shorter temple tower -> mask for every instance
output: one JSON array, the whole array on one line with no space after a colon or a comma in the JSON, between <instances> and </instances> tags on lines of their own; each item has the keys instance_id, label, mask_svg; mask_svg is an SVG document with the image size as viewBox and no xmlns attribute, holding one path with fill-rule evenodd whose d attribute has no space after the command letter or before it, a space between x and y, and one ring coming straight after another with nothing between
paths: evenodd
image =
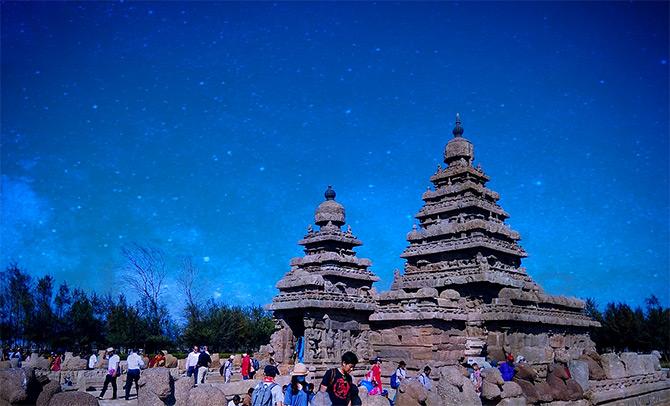
<instances>
[{"instance_id":1,"label":"shorter temple tower","mask_svg":"<svg viewBox=\"0 0 670 406\"><path fill-rule=\"evenodd\" d=\"M276 285L280 292L267 308L273 311L277 326L270 343L275 360L284 366L303 361L319 376L334 365L339 364L342 353L350 350L355 351L361 360L371 357L369 318L377 306L371 284L380 279L367 269L371 264L370 260L356 257L354 247L363 245L352 233L350 226L342 230L345 223L345 211L343 206L335 201L336 193L329 185L324 195L326 200L317 207L315 214L316 228L308 225L307 234L298 243L304 247L305 256L290 260L291 269Z\"/></svg>"}]
</instances>

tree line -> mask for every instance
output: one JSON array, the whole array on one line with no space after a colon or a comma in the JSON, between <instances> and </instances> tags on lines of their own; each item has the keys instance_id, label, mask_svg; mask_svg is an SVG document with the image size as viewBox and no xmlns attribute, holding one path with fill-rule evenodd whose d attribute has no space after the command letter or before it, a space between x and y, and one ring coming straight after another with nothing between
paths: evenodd
<instances>
[{"instance_id":1,"label":"tree line","mask_svg":"<svg viewBox=\"0 0 670 406\"><path fill-rule=\"evenodd\" d=\"M595 343L599 352L613 351L617 352L630 351L647 353L654 350L661 352L665 361L669 361L670 353L670 308L664 308L656 296L652 295L646 299L644 308L639 306L634 308L624 303L609 303L605 306L604 311L600 311L594 299L587 299L585 313L601 324L601 328L592 328L590 334L592 339Z\"/></svg>"},{"instance_id":2,"label":"tree line","mask_svg":"<svg viewBox=\"0 0 670 406\"><path fill-rule=\"evenodd\" d=\"M163 299L167 269L162 250L134 244L122 249L125 262L121 270L124 277L138 294L138 300L133 304L123 295L89 293L79 288L72 288L66 281L57 286L52 275L35 278L16 264L10 264L4 271L0 271L0 345L5 346L19 346L45 351L65 351L84 352L108 347L143 348L148 352L156 352L163 349L178 351L194 345L207 345L214 352L232 352L251 351L268 342L275 327L271 315L260 306L230 306L212 300L202 301L194 283L198 271L189 258L184 259L180 282L187 300L183 312L185 322L177 323L168 310Z\"/></svg>"}]
</instances>

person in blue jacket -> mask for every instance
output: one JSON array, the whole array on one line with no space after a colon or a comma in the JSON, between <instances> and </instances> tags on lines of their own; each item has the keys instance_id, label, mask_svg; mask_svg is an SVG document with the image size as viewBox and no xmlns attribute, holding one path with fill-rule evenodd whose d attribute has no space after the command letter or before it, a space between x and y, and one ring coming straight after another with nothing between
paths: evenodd
<instances>
[{"instance_id":1,"label":"person in blue jacket","mask_svg":"<svg viewBox=\"0 0 670 406\"><path fill-rule=\"evenodd\" d=\"M500 372L504 381L512 381L514 377L515 371L514 359L513 354L507 354L507 361L501 364L499 367Z\"/></svg>"},{"instance_id":2,"label":"person in blue jacket","mask_svg":"<svg viewBox=\"0 0 670 406\"><path fill-rule=\"evenodd\" d=\"M286 389L284 396L284 406L308 406L309 403L314 395L309 391L308 384L306 381L306 377L308 373L307 367L301 363L297 363L294 368L291 374L292 377L290 385Z\"/></svg>"}]
</instances>

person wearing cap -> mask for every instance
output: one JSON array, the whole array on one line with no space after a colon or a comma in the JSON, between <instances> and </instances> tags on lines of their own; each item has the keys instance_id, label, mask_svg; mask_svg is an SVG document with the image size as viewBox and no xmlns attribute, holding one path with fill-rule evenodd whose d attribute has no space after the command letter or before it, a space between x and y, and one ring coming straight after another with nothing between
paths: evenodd
<instances>
[{"instance_id":1,"label":"person wearing cap","mask_svg":"<svg viewBox=\"0 0 670 406\"><path fill-rule=\"evenodd\" d=\"M514 377L515 371L514 358L513 354L509 353L506 358L506 362L502 363L499 367L500 372L504 381L512 381Z\"/></svg>"},{"instance_id":2,"label":"person wearing cap","mask_svg":"<svg viewBox=\"0 0 670 406\"><path fill-rule=\"evenodd\" d=\"M220 372L221 375L224 376L224 383L229 383L232 375L233 373L234 359L234 355L231 354L229 357L221 367Z\"/></svg>"},{"instance_id":3,"label":"person wearing cap","mask_svg":"<svg viewBox=\"0 0 670 406\"><path fill-rule=\"evenodd\" d=\"M307 406L314 395L309 393L308 382L306 382L306 377L308 373L307 367L301 363L297 363L294 368L291 374L291 383L284 393L284 405L289 406Z\"/></svg>"},{"instance_id":4,"label":"person wearing cap","mask_svg":"<svg viewBox=\"0 0 670 406\"><path fill-rule=\"evenodd\" d=\"M109 385L111 383L113 395L112 399L117 399L117 386L116 382L117 378L120 374L119 366L120 360L119 356L115 353L113 347L109 347L106 351L106 355L108 358L108 372L106 376L101 393L97 399L103 399Z\"/></svg>"},{"instance_id":5,"label":"person wearing cap","mask_svg":"<svg viewBox=\"0 0 670 406\"><path fill-rule=\"evenodd\" d=\"M284 406L284 398L281 387L275 381L276 371L274 367L266 365L264 369L264 377L262 382L258 383L254 389L252 396L252 406L265 406L269 405L276 406Z\"/></svg>"}]
</instances>

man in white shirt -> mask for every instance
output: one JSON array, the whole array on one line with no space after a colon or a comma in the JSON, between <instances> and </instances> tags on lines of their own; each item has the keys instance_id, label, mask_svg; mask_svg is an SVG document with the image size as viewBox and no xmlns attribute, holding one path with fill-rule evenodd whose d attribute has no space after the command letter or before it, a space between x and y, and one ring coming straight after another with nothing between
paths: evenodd
<instances>
[{"instance_id":1,"label":"man in white shirt","mask_svg":"<svg viewBox=\"0 0 670 406\"><path fill-rule=\"evenodd\" d=\"M114 351L114 347L109 347L106 351L106 356L109 358L108 363L108 373L105 378L102 391L98 398L103 399L109 384L111 383L113 392L112 400L117 398L117 389L116 380L120 373L119 367L120 359L118 355Z\"/></svg>"},{"instance_id":2,"label":"man in white shirt","mask_svg":"<svg viewBox=\"0 0 670 406\"><path fill-rule=\"evenodd\" d=\"M223 365L220 372L224 377L224 383L229 383L231 379L233 372L234 359L234 355L230 355Z\"/></svg>"},{"instance_id":3,"label":"man in white shirt","mask_svg":"<svg viewBox=\"0 0 670 406\"><path fill-rule=\"evenodd\" d=\"M431 390L432 388L432 380L429 376L431 372L431 368L427 365L424 369L423 373L417 378L421 384L425 387L426 390Z\"/></svg>"},{"instance_id":4,"label":"man in white shirt","mask_svg":"<svg viewBox=\"0 0 670 406\"><path fill-rule=\"evenodd\" d=\"M89 358L88 363L88 369L90 370L95 369L95 367L98 361L97 358L96 354L93 352L92 352Z\"/></svg>"},{"instance_id":5,"label":"man in white shirt","mask_svg":"<svg viewBox=\"0 0 670 406\"><path fill-rule=\"evenodd\" d=\"M194 374L194 384L197 384L197 371L196 367L198 362L199 353L200 354L198 346L194 346L193 351L188 354L186 361L187 376L190 377Z\"/></svg>"},{"instance_id":6,"label":"man in white shirt","mask_svg":"<svg viewBox=\"0 0 670 406\"><path fill-rule=\"evenodd\" d=\"M125 400L129 400L130 390L132 386L133 381L135 382L136 392L138 396L139 392L139 387L138 383L140 375L140 369L144 367L144 362L142 358L131 348L129 355L127 359L128 368L126 381L125 386Z\"/></svg>"}]
</instances>

